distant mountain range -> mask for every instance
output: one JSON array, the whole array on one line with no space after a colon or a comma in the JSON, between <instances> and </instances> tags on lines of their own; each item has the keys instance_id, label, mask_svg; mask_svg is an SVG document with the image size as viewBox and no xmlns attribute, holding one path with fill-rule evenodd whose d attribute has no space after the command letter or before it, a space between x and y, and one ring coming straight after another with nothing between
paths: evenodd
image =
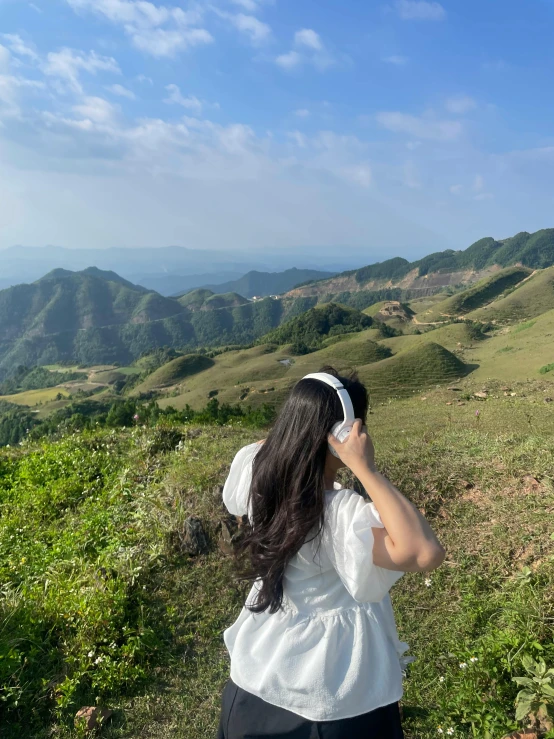
<instances>
[{"instance_id":1,"label":"distant mountain range","mask_svg":"<svg viewBox=\"0 0 554 739\"><path fill-rule=\"evenodd\" d=\"M242 277L243 272L216 272L214 273L193 274L188 276L182 275L162 275L142 276L136 279L136 283L166 296L179 296L191 290L211 284L219 285L223 283L227 283Z\"/></svg>"},{"instance_id":2,"label":"distant mountain range","mask_svg":"<svg viewBox=\"0 0 554 739\"><path fill-rule=\"evenodd\" d=\"M0 251L0 288L35 281L57 267L79 272L92 264L103 270L113 271L131 281L167 295L174 294L208 284L217 284L237 279L252 269L271 272L297 267L335 272L354 267L364 262L363 252L344 249L326 249L308 248L280 250L239 251L235 250L200 250L176 246L148 248L72 249L54 246L36 247L15 246Z\"/></svg>"},{"instance_id":3,"label":"distant mountain range","mask_svg":"<svg viewBox=\"0 0 554 739\"><path fill-rule=\"evenodd\" d=\"M400 257L330 277L312 280L283 294L278 299L266 298L251 303L243 294L261 291L262 287L276 293L301 279L322 273L292 269L280 274L249 273L238 281L216 286L218 291L239 286L244 289L221 292L206 288L194 290L179 298L167 297L132 282L113 271L90 267L77 272L59 267L31 284L24 284L0 290L0 379L12 373L18 365L30 366L66 362L89 365L114 362L127 363L156 348L165 346L188 351L203 347L251 343L292 318L303 315L318 304L335 302L361 311L383 300L404 300L436 293L443 287L470 285L483 278L494 275L507 266L520 264L531 270L554 266L554 228L532 234L521 233L507 240L482 239L464 251L442 251L411 264Z\"/></svg>"},{"instance_id":4,"label":"distant mountain range","mask_svg":"<svg viewBox=\"0 0 554 739\"><path fill-rule=\"evenodd\" d=\"M333 276L337 273L293 268L282 272L272 273L251 271L238 279L219 284L207 284L201 286L210 290L214 293L226 293L235 292L247 298L262 297L282 294L307 281L327 279Z\"/></svg>"}]
</instances>

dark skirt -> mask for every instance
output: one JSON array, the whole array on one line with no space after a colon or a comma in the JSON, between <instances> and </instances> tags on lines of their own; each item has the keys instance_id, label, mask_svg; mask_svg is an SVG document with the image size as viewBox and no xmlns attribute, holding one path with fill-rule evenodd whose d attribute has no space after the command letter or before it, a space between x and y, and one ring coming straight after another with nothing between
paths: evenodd
<instances>
[{"instance_id":1,"label":"dark skirt","mask_svg":"<svg viewBox=\"0 0 554 739\"><path fill-rule=\"evenodd\" d=\"M398 702L355 717L330 721L315 722L310 721L284 709L274 706L238 687L230 679L223 690L220 725L217 739L261 739L267 737L275 739L404 739Z\"/></svg>"}]
</instances>

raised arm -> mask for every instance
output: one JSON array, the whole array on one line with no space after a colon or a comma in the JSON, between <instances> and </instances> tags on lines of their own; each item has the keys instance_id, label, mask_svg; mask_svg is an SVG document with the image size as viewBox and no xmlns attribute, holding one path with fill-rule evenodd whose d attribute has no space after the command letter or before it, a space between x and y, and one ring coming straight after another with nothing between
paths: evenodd
<instances>
[{"instance_id":1,"label":"raised arm","mask_svg":"<svg viewBox=\"0 0 554 739\"><path fill-rule=\"evenodd\" d=\"M362 420L357 420L346 441L342 443L330 436L329 442L339 455L340 459L358 478L370 496L381 518L385 529L373 529L374 535L373 557L375 564L386 569L410 572L430 571L440 566L445 558L445 551L427 521L417 508L402 495L390 481L378 472L375 466L373 442L362 425Z\"/></svg>"}]
</instances>

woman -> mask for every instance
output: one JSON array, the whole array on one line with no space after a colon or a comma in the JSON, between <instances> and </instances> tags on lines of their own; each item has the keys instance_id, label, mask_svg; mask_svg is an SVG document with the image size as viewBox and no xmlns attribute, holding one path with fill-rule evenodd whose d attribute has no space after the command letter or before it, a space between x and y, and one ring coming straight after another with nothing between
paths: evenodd
<instances>
[{"instance_id":1,"label":"woman","mask_svg":"<svg viewBox=\"0 0 554 739\"><path fill-rule=\"evenodd\" d=\"M303 378L292 390L265 442L244 447L235 457L222 496L231 515L248 515L252 527L241 548L248 555L254 584L237 622L223 635L231 657L231 677L223 693L219 739L253 739L259 737L302 739L399 739L403 737L398 702L402 695L403 654L409 646L399 641L388 591L404 572L430 571L442 563L445 552L424 517L375 467L373 444L364 427L369 404L366 390L356 377L340 377L328 367L324 379ZM356 418L342 443L330 433L348 412L332 382L338 378L347 392ZM366 490L372 502L335 482L338 470L348 466Z\"/></svg>"}]
</instances>

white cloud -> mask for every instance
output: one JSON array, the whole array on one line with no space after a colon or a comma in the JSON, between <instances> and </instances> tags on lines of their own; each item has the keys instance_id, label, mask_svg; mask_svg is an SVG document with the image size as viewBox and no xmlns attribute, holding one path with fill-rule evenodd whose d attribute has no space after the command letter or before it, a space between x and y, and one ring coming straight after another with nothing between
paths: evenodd
<instances>
[{"instance_id":1,"label":"white cloud","mask_svg":"<svg viewBox=\"0 0 554 739\"><path fill-rule=\"evenodd\" d=\"M170 95L164 100L165 103L172 104L176 104L200 114L202 112L203 104L196 96L192 96L184 97L181 92L180 88L174 84L166 85L166 89Z\"/></svg>"},{"instance_id":2,"label":"white cloud","mask_svg":"<svg viewBox=\"0 0 554 739\"><path fill-rule=\"evenodd\" d=\"M106 87L106 89L119 97L123 97L131 100L135 100L136 96L134 92L123 86L119 84L114 84Z\"/></svg>"},{"instance_id":3,"label":"white cloud","mask_svg":"<svg viewBox=\"0 0 554 739\"><path fill-rule=\"evenodd\" d=\"M240 14L226 16L235 28L246 35L254 45L259 45L267 41L271 35L271 30L270 26L251 15Z\"/></svg>"},{"instance_id":4,"label":"white cloud","mask_svg":"<svg viewBox=\"0 0 554 739\"><path fill-rule=\"evenodd\" d=\"M146 0L65 0L76 11L89 11L105 17L109 21L122 27L124 31L131 39L134 46L140 50L157 57L174 57L178 52L214 42L213 36L205 29L198 26L202 20L202 13L198 6L187 12L178 7L169 7L162 5L156 5Z\"/></svg>"},{"instance_id":5,"label":"white cloud","mask_svg":"<svg viewBox=\"0 0 554 739\"><path fill-rule=\"evenodd\" d=\"M150 77L146 76L143 74L139 74L136 78L138 82L145 84L153 85L153 81Z\"/></svg>"},{"instance_id":6,"label":"white cloud","mask_svg":"<svg viewBox=\"0 0 554 739\"><path fill-rule=\"evenodd\" d=\"M2 38L6 41L8 46L15 55L27 57L32 61L37 61L39 57L35 50L29 45L17 34L2 34Z\"/></svg>"},{"instance_id":7,"label":"white cloud","mask_svg":"<svg viewBox=\"0 0 554 739\"><path fill-rule=\"evenodd\" d=\"M286 70L291 70L302 64L303 58L298 52L294 51L289 52L281 55L276 58L276 64L282 68Z\"/></svg>"},{"instance_id":8,"label":"white cloud","mask_svg":"<svg viewBox=\"0 0 554 739\"><path fill-rule=\"evenodd\" d=\"M407 57L400 55L392 55L382 58L383 62L397 66L403 66L407 64L409 60Z\"/></svg>"},{"instance_id":9,"label":"white cloud","mask_svg":"<svg viewBox=\"0 0 554 739\"><path fill-rule=\"evenodd\" d=\"M249 12L256 12L259 7L257 0L231 0L234 4L240 7Z\"/></svg>"},{"instance_id":10,"label":"white cloud","mask_svg":"<svg viewBox=\"0 0 554 739\"><path fill-rule=\"evenodd\" d=\"M295 32L294 42L297 47L305 47L317 51L323 50L323 45L319 36L313 29L303 29Z\"/></svg>"},{"instance_id":11,"label":"white cloud","mask_svg":"<svg viewBox=\"0 0 554 739\"><path fill-rule=\"evenodd\" d=\"M450 185L449 191L454 195L458 195L462 193L463 189L463 185L461 184Z\"/></svg>"},{"instance_id":12,"label":"white cloud","mask_svg":"<svg viewBox=\"0 0 554 739\"><path fill-rule=\"evenodd\" d=\"M459 95L448 98L445 104L446 109L453 114L464 114L476 108L477 104L475 100L469 96L465 95Z\"/></svg>"},{"instance_id":13,"label":"white cloud","mask_svg":"<svg viewBox=\"0 0 554 739\"><path fill-rule=\"evenodd\" d=\"M82 87L80 83L80 73L84 71L94 75L99 71L104 71L116 74L122 74L119 66L114 58L101 56L92 51L88 53L68 48L64 48L57 52L49 52L43 70L46 75L56 77L63 80L74 92L82 92Z\"/></svg>"},{"instance_id":14,"label":"white cloud","mask_svg":"<svg viewBox=\"0 0 554 739\"><path fill-rule=\"evenodd\" d=\"M45 86L43 82L14 75L12 69L13 60L9 50L0 43L0 119L17 118L21 118L20 99L22 91L42 90Z\"/></svg>"},{"instance_id":15,"label":"white cloud","mask_svg":"<svg viewBox=\"0 0 554 739\"><path fill-rule=\"evenodd\" d=\"M334 60L325 47L319 35L313 29L301 29L295 33L293 45L295 47L287 53L279 55L275 60L276 64L286 71L290 71L305 64L309 64L322 71L334 64Z\"/></svg>"},{"instance_id":16,"label":"white cloud","mask_svg":"<svg viewBox=\"0 0 554 739\"><path fill-rule=\"evenodd\" d=\"M298 131L287 132L287 137L291 140L300 148L305 148L307 144L307 137L302 133Z\"/></svg>"},{"instance_id":17,"label":"white cloud","mask_svg":"<svg viewBox=\"0 0 554 739\"><path fill-rule=\"evenodd\" d=\"M481 174L477 174L474 179L473 186L474 191L479 192L483 190L485 186L484 179Z\"/></svg>"},{"instance_id":18,"label":"white cloud","mask_svg":"<svg viewBox=\"0 0 554 739\"><path fill-rule=\"evenodd\" d=\"M134 30L132 34L133 43L136 48L149 54L155 57L174 57L177 52L184 51L194 47L212 43L214 40L211 34L204 29L191 29L167 30L159 28Z\"/></svg>"},{"instance_id":19,"label":"white cloud","mask_svg":"<svg viewBox=\"0 0 554 739\"><path fill-rule=\"evenodd\" d=\"M434 118L426 117L419 117L399 112L381 112L376 115L377 122L383 127L394 132L407 134L416 138L421 139L433 140L446 142L455 140L460 136L463 130L462 124L457 121L438 120Z\"/></svg>"},{"instance_id":20,"label":"white cloud","mask_svg":"<svg viewBox=\"0 0 554 739\"><path fill-rule=\"evenodd\" d=\"M194 24L201 18L198 11L187 13L178 7L159 6L145 0L65 0L75 11L92 11L105 17L113 23L139 28L149 28L158 27L172 21L182 25Z\"/></svg>"},{"instance_id":21,"label":"white cloud","mask_svg":"<svg viewBox=\"0 0 554 739\"><path fill-rule=\"evenodd\" d=\"M306 118L310 116L310 112L309 110L304 108L305 109L297 109L294 113L297 117L302 118Z\"/></svg>"},{"instance_id":22,"label":"white cloud","mask_svg":"<svg viewBox=\"0 0 554 739\"><path fill-rule=\"evenodd\" d=\"M84 98L83 103L73 106L74 112L84 120L99 124L111 124L115 121L118 109L107 101L99 97L89 96Z\"/></svg>"},{"instance_id":23,"label":"white cloud","mask_svg":"<svg viewBox=\"0 0 554 739\"><path fill-rule=\"evenodd\" d=\"M494 198L494 194L487 192L482 192L484 193L480 193L475 196L474 195L474 200L481 201L489 200Z\"/></svg>"},{"instance_id":24,"label":"white cloud","mask_svg":"<svg viewBox=\"0 0 554 739\"><path fill-rule=\"evenodd\" d=\"M446 11L440 3L436 2L428 2L424 0L397 0L394 5L395 10L401 19L406 20L425 20L438 21L443 20L446 16Z\"/></svg>"}]
</instances>

